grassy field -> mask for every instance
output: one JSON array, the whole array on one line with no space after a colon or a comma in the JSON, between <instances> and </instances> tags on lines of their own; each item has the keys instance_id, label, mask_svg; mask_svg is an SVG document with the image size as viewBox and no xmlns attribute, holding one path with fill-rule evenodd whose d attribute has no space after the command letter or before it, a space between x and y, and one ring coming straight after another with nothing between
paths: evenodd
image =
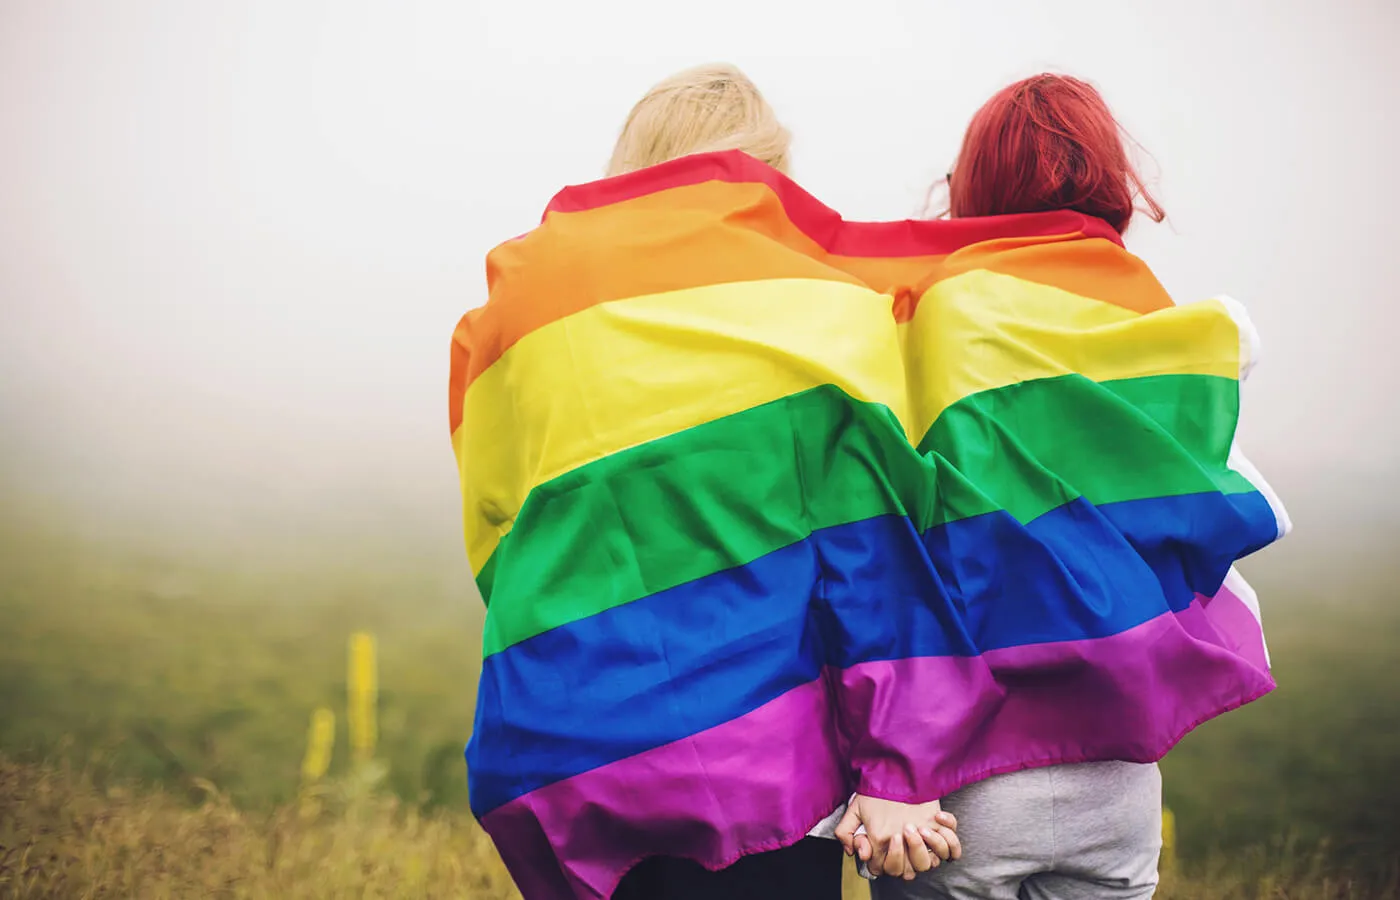
<instances>
[{"instance_id":1,"label":"grassy field","mask_svg":"<svg viewBox=\"0 0 1400 900\"><path fill-rule=\"evenodd\" d=\"M381 897L424 896L506 897L513 894L493 852L466 812L461 749L470 727L479 617L457 560L437 555L293 547L281 553L177 552L152 539L123 541L28 520L0 529L0 835L0 897L79 896ZM1177 815L1181 863L1161 892L1166 897L1362 897L1395 895L1400 826L1400 687L1394 649L1400 626L1395 580L1400 564L1386 549L1349 545L1344 553L1274 551L1248 571L1262 596L1280 692L1193 733L1165 764L1167 801ZM350 778L342 715L330 779L336 788L320 815L305 819L295 801L309 715L318 705L344 709L346 638L360 628L376 634L380 655L380 756L388 775L374 794Z\"/></svg>"},{"instance_id":2,"label":"grassy field","mask_svg":"<svg viewBox=\"0 0 1400 900\"><path fill-rule=\"evenodd\" d=\"M67 761L90 766L97 779L111 773L175 785L194 776L213 782L242 808L269 808L294 796L310 713L318 706L344 706L346 641L353 630L368 630L379 638L381 756L389 767L389 787L399 796L422 806L465 804L462 748L471 723L472 699L479 662L477 602L461 595L466 578L404 561L310 548L296 560L264 559L232 567L182 554L173 557L128 546L15 529L0 537L0 604L7 635L0 657L0 749L23 761L48 761L58 749ZM335 773L347 762L342 752L332 761ZM338 744L345 745L343 716Z\"/></svg>"},{"instance_id":3,"label":"grassy field","mask_svg":"<svg viewBox=\"0 0 1400 900\"><path fill-rule=\"evenodd\" d=\"M83 773L62 768L18 765L0 756L0 897L22 900L57 897L244 898L249 900L440 897L504 900L520 898L483 833L460 811L442 809L425 814L387 794L339 796L312 818L295 805L258 813L241 809L214 791L197 804L149 787L138 790L117 783L99 787ZM1232 857L1219 854L1204 866L1165 866L1159 897L1168 900L1261 900L1268 898L1347 900L1396 895L1396 884L1382 885L1333 871L1324 855L1280 848ZM848 865L845 895L852 900L867 899L870 893Z\"/></svg>"}]
</instances>

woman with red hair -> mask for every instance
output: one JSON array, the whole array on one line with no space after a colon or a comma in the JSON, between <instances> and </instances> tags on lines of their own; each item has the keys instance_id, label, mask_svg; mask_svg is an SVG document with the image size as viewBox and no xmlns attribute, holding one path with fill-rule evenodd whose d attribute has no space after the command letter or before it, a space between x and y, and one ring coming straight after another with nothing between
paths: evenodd
<instances>
[{"instance_id":1,"label":"woman with red hair","mask_svg":"<svg viewBox=\"0 0 1400 900\"><path fill-rule=\"evenodd\" d=\"M1099 92L1092 85L1069 76L1042 74L1016 83L997 93L975 114L967 130L957 162L948 177L950 214L956 218L1063 210L1072 210L1102 219L1120 233L1125 231L1140 201L1151 219L1161 222L1166 214L1146 189L1129 158L1122 131Z\"/></svg>"},{"instance_id":2,"label":"woman with red hair","mask_svg":"<svg viewBox=\"0 0 1400 900\"><path fill-rule=\"evenodd\" d=\"M943 808L957 816L964 853L961 861L940 866L913 881L882 877L871 884L875 900L910 898L986 898L990 900L1097 898L1120 900L1151 897L1155 891L1161 839L1161 780L1157 765L1115 761L1050 766L992 776L943 798ZM993 96L973 117L949 180L949 212L954 218L1071 210L1099 218L1122 234L1139 208L1157 222L1164 218L1163 210L1148 193L1130 161L1121 129L1098 91L1087 83L1067 76L1043 74L1013 84ZM853 803L852 820L861 817L863 797ZM848 848L853 847L849 827L840 831Z\"/></svg>"}]
</instances>

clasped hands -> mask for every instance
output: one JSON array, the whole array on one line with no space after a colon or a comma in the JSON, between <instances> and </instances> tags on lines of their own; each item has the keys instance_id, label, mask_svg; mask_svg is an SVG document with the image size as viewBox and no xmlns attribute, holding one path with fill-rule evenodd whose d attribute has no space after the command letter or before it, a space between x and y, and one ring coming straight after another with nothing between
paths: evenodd
<instances>
[{"instance_id":1,"label":"clasped hands","mask_svg":"<svg viewBox=\"0 0 1400 900\"><path fill-rule=\"evenodd\" d=\"M853 855L866 864L872 878L885 875L912 880L916 875L937 867L943 862L961 858L961 845L956 833L957 822L953 814L943 810L938 800L920 804L908 804L855 794L834 833L848 855ZM865 833L856 833L863 824Z\"/></svg>"}]
</instances>

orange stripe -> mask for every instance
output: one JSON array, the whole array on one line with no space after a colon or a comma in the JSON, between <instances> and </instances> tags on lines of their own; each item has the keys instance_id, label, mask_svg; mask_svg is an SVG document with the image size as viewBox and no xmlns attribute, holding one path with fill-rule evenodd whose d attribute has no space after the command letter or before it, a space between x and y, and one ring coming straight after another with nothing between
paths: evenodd
<instances>
[{"instance_id":1,"label":"orange stripe","mask_svg":"<svg viewBox=\"0 0 1400 900\"><path fill-rule=\"evenodd\" d=\"M935 283L975 270L986 270L1045 285L1142 313L1168 308L1174 305L1170 296L1147 265L1125 249L1107 240L1085 239L1085 235L1067 235L1062 238L1033 237L1007 238L979 243L956 252L935 263L915 290L907 312L896 307L896 317L911 318L918 297Z\"/></svg>"},{"instance_id":2,"label":"orange stripe","mask_svg":"<svg viewBox=\"0 0 1400 900\"><path fill-rule=\"evenodd\" d=\"M552 212L540 228L494 249L487 258L489 302L465 314L453 335L450 407L452 431L460 424L462 399L472 382L524 336L545 325L606 302L716 284L771 279L812 279L862 284L859 278L821 261L826 252L787 218L780 200L765 184L713 182L679 187L582 212Z\"/></svg>"}]
</instances>

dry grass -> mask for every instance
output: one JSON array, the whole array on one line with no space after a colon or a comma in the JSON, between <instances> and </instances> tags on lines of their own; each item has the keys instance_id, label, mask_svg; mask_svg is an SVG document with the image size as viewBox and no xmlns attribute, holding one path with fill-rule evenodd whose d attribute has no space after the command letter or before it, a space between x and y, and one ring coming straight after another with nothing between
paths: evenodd
<instances>
[{"instance_id":1,"label":"dry grass","mask_svg":"<svg viewBox=\"0 0 1400 900\"><path fill-rule=\"evenodd\" d=\"M448 815L420 815L386 796L338 804L315 818L304 818L295 806L266 815L245 814L215 792L197 808L161 792L133 792L125 788L98 789L88 778L61 770L19 765L0 759L0 898L206 898L329 898L462 897L492 900L519 897L484 834L467 818Z\"/></svg>"},{"instance_id":2,"label":"dry grass","mask_svg":"<svg viewBox=\"0 0 1400 900\"><path fill-rule=\"evenodd\" d=\"M292 806L262 816L242 812L209 785L207 798L197 806L160 791L133 791L126 787L99 788L90 777L61 768L21 765L0 756L0 898L254 898L518 898L486 835L459 813L423 815L385 795L371 795L343 784L314 816ZM1241 858L1218 858L1203 870L1186 876L1167 870L1159 897L1169 900L1353 900L1400 896L1393 881L1387 890L1326 874L1325 859L1292 852L1286 847ZM858 880L848 873L847 897L869 896Z\"/></svg>"}]
</instances>

